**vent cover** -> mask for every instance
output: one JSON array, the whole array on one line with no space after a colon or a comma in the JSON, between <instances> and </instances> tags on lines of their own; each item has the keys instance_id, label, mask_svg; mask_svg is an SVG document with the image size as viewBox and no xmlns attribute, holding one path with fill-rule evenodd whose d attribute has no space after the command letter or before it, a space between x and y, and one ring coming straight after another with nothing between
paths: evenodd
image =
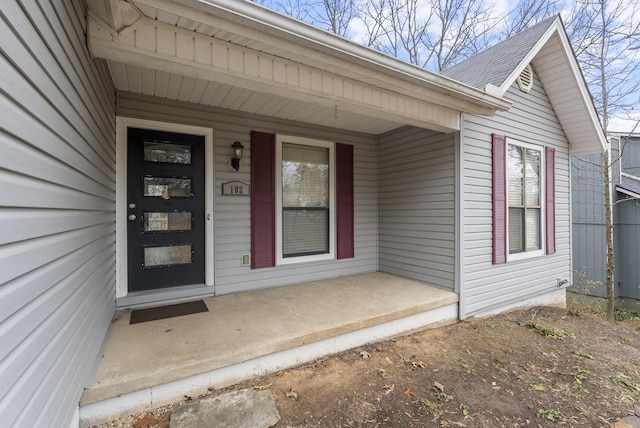
<instances>
[{"instance_id":1,"label":"vent cover","mask_svg":"<svg viewBox=\"0 0 640 428\"><path fill-rule=\"evenodd\" d=\"M532 69L529 63L520 74L516 80L521 91L528 93L533 85L533 74Z\"/></svg>"}]
</instances>

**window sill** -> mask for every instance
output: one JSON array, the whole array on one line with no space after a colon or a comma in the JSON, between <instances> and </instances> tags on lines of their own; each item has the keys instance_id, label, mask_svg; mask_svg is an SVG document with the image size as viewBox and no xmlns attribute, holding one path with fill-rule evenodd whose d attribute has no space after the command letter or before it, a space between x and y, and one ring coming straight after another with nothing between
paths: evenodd
<instances>
[{"instance_id":1,"label":"window sill","mask_svg":"<svg viewBox=\"0 0 640 428\"><path fill-rule=\"evenodd\" d=\"M334 254L328 253L330 254L324 254L308 256L304 256L287 258L278 258L277 265L286 265L303 263L308 262L323 261L330 260L334 260L335 258Z\"/></svg>"},{"instance_id":2,"label":"window sill","mask_svg":"<svg viewBox=\"0 0 640 428\"><path fill-rule=\"evenodd\" d=\"M542 250L534 250L536 251L531 251L512 254L507 255L507 263L512 262L532 259L541 257L545 255L545 252Z\"/></svg>"}]
</instances>

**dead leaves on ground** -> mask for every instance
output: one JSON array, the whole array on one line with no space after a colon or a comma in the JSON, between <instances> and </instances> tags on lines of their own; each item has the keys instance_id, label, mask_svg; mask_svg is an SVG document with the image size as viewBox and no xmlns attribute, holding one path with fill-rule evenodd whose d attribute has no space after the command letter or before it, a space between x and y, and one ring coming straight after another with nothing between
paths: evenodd
<instances>
[{"instance_id":1,"label":"dead leaves on ground","mask_svg":"<svg viewBox=\"0 0 640 428\"><path fill-rule=\"evenodd\" d=\"M392 385L385 385L383 388L385 392L384 395L389 395L389 394L394 392L395 390L395 384L390 384Z\"/></svg>"},{"instance_id":2,"label":"dead leaves on ground","mask_svg":"<svg viewBox=\"0 0 640 428\"><path fill-rule=\"evenodd\" d=\"M160 423L160 422L156 417L149 415L135 421L133 425L134 428L149 428L154 427Z\"/></svg>"},{"instance_id":3,"label":"dead leaves on ground","mask_svg":"<svg viewBox=\"0 0 640 428\"><path fill-rule=\"evenodd\" d=\"M402 393L402 394L406 396L409 399L411 399L411 397L416 397L414 393L408 388Z\"/></svg>"},{"instance_id":4,"label":"dead leaves on ground","mask_svg":"<svg viewBox=\"0 0 640 428\"><path fill-rule=\"evenodd\" d=\"M294 399L292 400L296 400L298 399L298 395L293 389L289 389L291 390L285 394L285 396Z\"/></svg>"}]
</instances>

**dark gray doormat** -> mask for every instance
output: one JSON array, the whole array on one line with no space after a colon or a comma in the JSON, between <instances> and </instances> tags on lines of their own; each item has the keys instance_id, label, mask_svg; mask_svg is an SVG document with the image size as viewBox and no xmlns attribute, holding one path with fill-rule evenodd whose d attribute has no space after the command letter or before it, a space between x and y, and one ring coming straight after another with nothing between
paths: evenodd
<instances>
[{"instance_id":1,"label":"dark gray doormat","mask_svg":"<svg viewBox=\"0 0 640 428\"><path fill-rule=\"evenodd\" d=\"M170 318L209 311L203 300L189 302L164 306L150 308L135 310L131 311L130 324L141 323L151 321Z\"/></svg>"}]
</instances>

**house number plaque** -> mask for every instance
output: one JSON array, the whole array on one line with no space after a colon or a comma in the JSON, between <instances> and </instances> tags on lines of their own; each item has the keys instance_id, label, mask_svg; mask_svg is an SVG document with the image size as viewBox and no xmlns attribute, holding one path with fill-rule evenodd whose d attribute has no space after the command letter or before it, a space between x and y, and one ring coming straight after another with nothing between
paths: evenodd
<instances>
[{"instance_id":1,"label":"house number plaque","mask_svg":"<svg viewBox=\"0 0 640 428\"><path fill-rule=\"evenodd\" d=\"M250 185L243 182L237 181L227 182L222 184L222 195L246 196L250 196Z\"/></svg>"}]
</instances>

